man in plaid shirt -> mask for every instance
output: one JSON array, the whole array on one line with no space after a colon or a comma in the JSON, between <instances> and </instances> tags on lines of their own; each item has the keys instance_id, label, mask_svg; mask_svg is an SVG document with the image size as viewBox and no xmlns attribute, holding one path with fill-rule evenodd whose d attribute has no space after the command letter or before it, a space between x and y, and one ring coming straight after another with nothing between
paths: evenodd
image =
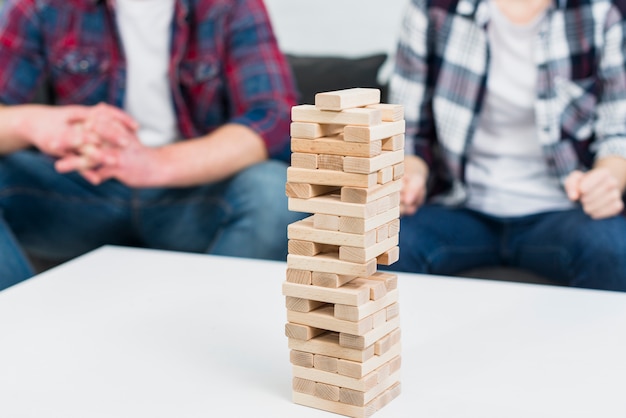
<instances>
[{"instance_id":1,"label":"man in plaid shirt","mask_svg":"<svg viewBox=\"0 0 626 418\"><path fill-rule=\"evenodd\" d=\"M566 285L626 291L626 219L620 215L623 209L622 196L626 187L626 0L411 0L404 22L391 84L391 101L405 105L408 147L414 155L407 155L402 202L403 214L400 241L402 256L395 269L438 274L453 274L479 266L508 265L527 269Z\"/></svg>"},{"instance_id":2,"label":"man in plaid shirt","mask_svg":"<svg viewBox=\"0 0 626 418\"><path fill-rule=\"evenodd\" d=\"M277 156L289 142L290 107L296 102L291 71L279 50L262 0L6 0L0 13L0 268L0 290L33 274L23 249L34 255L63 260L105 244L132 245L163 249L277 259L286 257L286 227L297 215L288 211L284 191L286 164L268 159ZM48 83L55 105L32 105L33 97L41 83Z\"/></svg>"}]
</instances>

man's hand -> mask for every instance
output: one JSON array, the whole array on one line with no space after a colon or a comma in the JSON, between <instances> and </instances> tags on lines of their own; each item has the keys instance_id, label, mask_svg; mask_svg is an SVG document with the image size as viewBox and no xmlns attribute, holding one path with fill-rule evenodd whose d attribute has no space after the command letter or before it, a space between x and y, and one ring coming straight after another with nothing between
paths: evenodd
<instances>
[{"instance_id":1,"label":"man's hand","mask_svg":"<svg viewBox=\"0 0 626 418\"><path fill-rule=\"evenodd\" d=\"M428 178L429 172L427 165L421 158L414 156L405 156L405 172L402 179L403 183L400 198L400 209L401 215L413 215L423 203L426 197L426 183Z\"/></svg>"},{"instance_id":2,"label":"man's hand","mask_svg":"<svg viewBox=\"0 0 626 418\"><path fill-rule=\"evenodd\" d=\"M564 184L567 195L570 200L580 202L584 211L593 219L600 219L618 215L623 209L622 192L619 181L611 172L607 167L597 167L587 172L575 171L568 176Z\"/></svg>"}]
</instances>

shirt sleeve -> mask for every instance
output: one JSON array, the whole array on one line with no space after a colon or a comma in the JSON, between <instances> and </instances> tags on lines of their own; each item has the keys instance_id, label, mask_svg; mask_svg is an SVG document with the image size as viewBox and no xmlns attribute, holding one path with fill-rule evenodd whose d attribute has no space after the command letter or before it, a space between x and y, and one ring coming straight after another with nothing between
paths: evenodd
<instances>
[{"instance_id":1,"label":"shirt sleeve","mask_svg":"<svg viewBox=\"0 0 626 418\"><path fill-rule=\"evenodd\" d=\"M42 51L42 37L34 0L8 0L1 6L0 15L0 103L10 105L31 102L44 75L44 61Z\"/></svg>"},{"instance_id":2,"label":"shirt sleeve","mask_svg":"<svg viewBox=\"0 0 626 418\"><path fill-rule=\"evenodd\" d=\"M228 45L229 51L225 68L230 95L233 116L229 122L247 126L259 134L263 140L270 156L276 156L288 145L291 108L296 103L296 91L292 73L285 57L280 51L264 5L262 0L239 0L234 2L233 11L229 22Z\"/></svg>"}]
</instances>

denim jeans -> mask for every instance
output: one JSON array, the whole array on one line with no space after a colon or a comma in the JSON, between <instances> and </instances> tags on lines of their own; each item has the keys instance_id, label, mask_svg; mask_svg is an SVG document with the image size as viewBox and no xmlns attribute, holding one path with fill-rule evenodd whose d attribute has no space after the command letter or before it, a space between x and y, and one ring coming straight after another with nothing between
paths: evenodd
<instances>
[{"instance_id":1,"label":"denim jeans","mask_svg":"<svg viewBox=\"0 0 626 418\"><path fill-rule=\"evenodd\" d=\"M415 215L401 218L400 239L400 260L391 266L393 270L445 275L452 275L468 269L484 266L506 265L523 268L562 284L578 287L626 291L626 219L620 216L594 221L579 208L512 218L500 218L486 215L464 208L454 208L437 205L424 205Z\"/></svg>"},{"instance_id":2,"label":"denim jeans","mask_svg":"<svg viewBox=\"0 0 626 418\"><path fill-rule=\"evenodd\" d=\"M287 254L287 225L303 217L301 213L288 212L285 192L286 164L276 161L268 161L253 166L224 181L192 188L172 188L132 189L116 181L108 181L99 186L92 186L76 173L61 175L54 170L52 158L33 151L22 151L0 158L0 290L29 277L34 274L24 252L47 259L66 260L106 244L136 246L158 249L269 259L284 260Z\"/></svg>"}]
</instances>

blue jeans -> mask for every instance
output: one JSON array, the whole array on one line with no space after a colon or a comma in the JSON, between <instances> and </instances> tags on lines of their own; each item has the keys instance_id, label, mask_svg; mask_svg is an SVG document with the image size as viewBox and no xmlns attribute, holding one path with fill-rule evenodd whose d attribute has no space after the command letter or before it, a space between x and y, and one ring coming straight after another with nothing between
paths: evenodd
<instances>
[{"instance_id":1,"label":"blue jeans","mask_svg":"<svg viewBox=\"0 0 626 418\"><path fill-rule=\"evenodd\" d=\"M523 268L559 283L577 287L626 291L626 219L620 216L599 220L592 220L580 208L513 218L500 218L486 215L464 208L454 208L437 205L424 205L414 216L401 218L400 239L400 260L389 267L394 270L444 275L452 275L468 269L484 266L505 265Z\"/></svg>"},{"instance_id":2,"label":"blue jeans","mask_svg":"<svg viewBox=\"0 0 626 418\"><path fill-rule=\"evenodd\" d=\"M192 188L174 188L132 189L116 181L109 181L97 187L91 185L76 173L61 175L54 171L52 159L35 151L23 151L0 158L0 290L32 276L33 271L24 253L51 260L67 260L106 244L136 246L158 249L282 260L287 259L287 225L303 217L300 213L288 212L285 192L286 164L276 161L267 161L251 167L224 181Z\"/></svg>"}]
</instances>

